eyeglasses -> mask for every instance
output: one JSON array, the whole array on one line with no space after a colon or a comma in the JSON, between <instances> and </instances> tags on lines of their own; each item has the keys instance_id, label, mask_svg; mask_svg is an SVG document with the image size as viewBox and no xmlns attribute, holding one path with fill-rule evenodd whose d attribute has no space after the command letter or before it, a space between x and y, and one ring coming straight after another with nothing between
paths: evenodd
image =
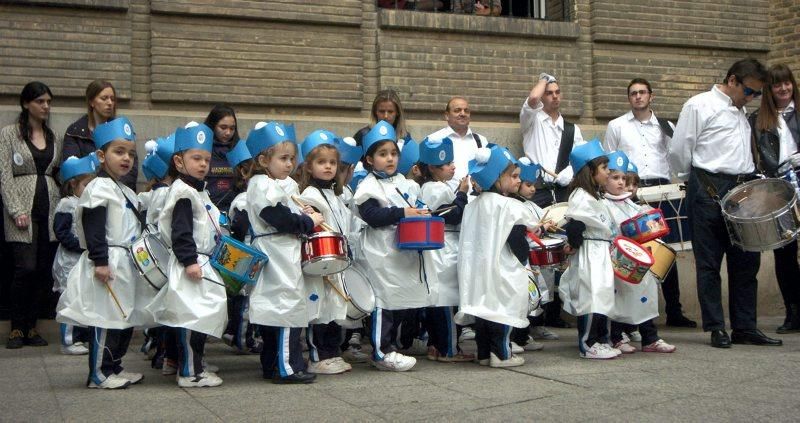
<instances>
[{"instance_id":1,"label":"eyeglasses","mask_svg":"<svg viewBox=\"0 0 800 423\"><path fill-rule=\"evenodd\" d=\"M629 96L632 97L634 97L638 95L643 96L651 93L651 91L642 89L643 90L633 91L629 92Z\"/></svg>"},{"instance_id":2,"label":"eyeglasses","mask_svg":"<svg viewBox=\"0 0 800 423\"><path fill-rule=\"evenodd\" d=\"M752 88L746 86L746 85L742 84L743 88L743 93L745 97L753 96L753 98L758 98L762 95L762 91L752 89Z\"/></svg>"}]
</instances>

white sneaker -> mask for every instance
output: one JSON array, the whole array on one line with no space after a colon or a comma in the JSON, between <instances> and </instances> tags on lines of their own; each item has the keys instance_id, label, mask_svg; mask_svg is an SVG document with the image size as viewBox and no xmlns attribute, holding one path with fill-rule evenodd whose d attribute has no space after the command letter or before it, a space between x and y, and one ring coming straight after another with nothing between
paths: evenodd
<instances>
[{"instance_id":1,"label":"white sneaker","mask_svg":"<svg viewBox=\"0 0 800 423\"><path fill-rule=\"evenodd\" d=\"M622 355L622 351L620 349L610 346L612 345L606 344L602 344L603 347L609 350L617 356L618 356Z\"/></svg>"},{"instance_id":2,"label":"white sneaker","mask_svg":"<svg viewBox=\"0 0 800 423\"><path fill-rule=\"evenodd\" d=\"M61 348L61 353L65 355L85 355L89 353L88 348L81 343L76 343L68 346L62 345Z\"/></svg>"},{"instance_id":3,"label":"white sneaker","mask_svg":"<svg viewBox=\"0 0 800 423\"><path fill-rule=\"evenodd\" d=\"M143 380L144 376L143 374L139 373L132 372L128 372L123 370L119 373L116 374L116 376L121 377L129 381L131 385L140 383Z\"/></svg>"},{"instance_id":4,"label":"white sneaker","mask_svg":"<svg viewBox=\"0 0 800 423\"><path fill-rule=\"evenodd\" d=\"M391 371L406 371L411 369L416 363L416 359L413 357L409 357L397 352L392 351L384 356L383 360L376 361L372 361L372 363L378 370Z\"/></svg>"},{"instance_id":5,"label":"white sneaker","mask_svg":"<svg viewBox=\"0 0 800 423\"><path fill-rule=\"evenodd\" d=\"M332 358L319 361L309 361L306 371L309 373L322 374L338 374L343 373L347 371L343 361Z\"/></svg>"},{"instance_id":6,"label":"white sneaker","mask_svg":"<svg viewBox=\"0 0 800 423\"><path fill-rule=\"evenodd\" d=\"M511 343L510 341L512 355L513 354L520 354L524 352L525 351L523 347L520 346L516 343L512 341Z\"/></svg>"},{"instance_id":7,"label":"white sneaker","mask_svg":"<svg viewBox=\"0 0 800 423\"><path fill-rule=\"evenodd\" d=\"M357 348L351 345L349 348L342 353L342 358L348 362L355 363L363 363L368 361L369 355L362 352L360 346Z\"/></svg>"},{"instance_id":8,"label":"white sneaker","mask_svg":"<svg viewBox=\"0 0 800 423\"><path fill-rule=\"evenodd\" d=\"M348 363L341 357L335 357L331 359L334 360L340 363L345 369L345 371L350 371L352 370L352 366Z\"/></svg>"},{"instance_id":9,"label":"white sneaker","mask_svg":"<svg viewBox=\"0 0 800 423\"><path fill-rule=\"evenodd\" d=\"M398 350L398 352L408 356L420 356L427 355L428 348L426 341L420 340L422 339L415 338L412 343L412 344L409 348Z\"/></svg>"},{"instance_id":10,"label":"white sneaker","mask_svg":"<svg viewBox=\"0 0 800 423\"><path fill-rule=\"evenodd\" d=\"M202 364L204 372L208 372L215 373L219 372L219 367L215 365L207 363L205 359L202 359Z\"/></svg>"},{"instance_id":11,"label":"white sneaker","mask_svg":"<svg viewBox=\"0 0 800 423\"><path fill-rule=\"evenodd\" d=\"M528 336L528 343L522 347L526 351L538 351L543 349L545 345L541 343L534 340L532 336Z\"/></svg>"},{"instance_id":12,"label":"white sneaker","mask_svg":"<svg viewBox=\"0 0 800 423\"><path fill-rule=\"evenodd\" d=\"M474 330L470 327L464 327L458 341L474 340L475 338L475 334Z\"/></svg>"},{"instance_id":13,"label":"white sneaker","mask_svg":"<svg viewBox=\"0 0 800 423\"><path fill-rule=\"evenodd\" d=\"M496 368L505 367L514 367L524 365L525 361L523 357L518 356L512 353L511 357L505 360L502 360L493 353L490 353L490 358L489 363L490 367Z\"/></svg>"},{"instance_id":14,"label":"white sneaker","mask_svg":"<svg viewBox=\"0 0 800 423\"><path fill-rule=\"evenodd\" d=\"M348 342L349 346L359 347L360 349L362 341L362 337L361 333L355 332L354 332Z\"/></svg>"},{"instance_id":15,"label":"white sneaker","mask_svg":"<svg viewBox=\"0 0 800 423\"><path fill-rule=\"evenodd\" d=\"M556 333L552 332L544 326L533 326L530 331L531 335L534 339L551 340L559 340L560 338Z\"/></svg>"},{"instance_id":16,"label":"white sneaker","mask_svg":"<svg viewBox=\"0 0 800 423\"><path fill-rule=\"evenodd\" d=\"M177 364L171 361L171 360L166 359L163 361L161 374L165 376L168 376L177 374Z\"/></svg>"},{"instance_id":17,"label":"white sneaker","mask_svg":"<svg viewBox=\"0 0 800 423\"><path fill-rule=\"evenodd\" d=\"M630 340L634 342L641 342L642 338L640 332L637 330L630 333Z\"/></svg>"},{"instance_id":18,"label":"white sneaker","mask_svg":"<svg viewBox=\"0 0 800 423\"><path fill-rule=\"evenodd\" d=\"M206 387L214 387L222 384L223 380L215 374L205 371L197 376L183 377L178 376L178 386L183 388Z\"/></svg>"},{"instance_id":19,"label":"white sneaker","mask_svg":"<svg viewBox=\"0 0 800 423\"><path fill-rule=\"evenodd\" d=\"M599 343L595 343L591 348L584 353L580 353L580 357L590 359L612 359L617 357L617 354L612 351L604 344Z\"/></svg>"},{"instance_id":20,"label":"white sneaker","mask_svg":"<svg viewBox=\"0 0 800 423\"><path fill-rule=\"evenodd\" d=\"M93 389L123 389L128 387L131 383L130 381L124 378L118 376L114 374L112 374L105 379L102 383L98 384L97 385L94 381L90 381L87 386L88 388Z\"/></svg>"}]
</instances>

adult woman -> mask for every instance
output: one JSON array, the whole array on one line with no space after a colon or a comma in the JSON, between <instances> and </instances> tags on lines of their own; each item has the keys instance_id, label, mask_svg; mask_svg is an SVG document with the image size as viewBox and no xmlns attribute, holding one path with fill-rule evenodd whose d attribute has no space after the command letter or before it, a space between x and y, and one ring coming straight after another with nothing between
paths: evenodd
<instances>
[{"instance_id":1,"label":"adult woman","mask_svg":"<svg viewBox=\"0 0 800 423\"><path fill-rule=\"evenodd\" d=\"M796 171L800 170L800 154L797 149L800 142L800 117L796 111L796 105L800 103L800 92L791 70L785 65L779 64L771 67L768 72L768 80L764 87L760 109L750 116L751 126L756 140L761 170L767 175L773 177L781 177L779 169L783 169L782 165L789 164ZM774 250L776 278L786 307L786 318L783 325L777 329L777 333L785 333L800 332L800 267L797 260L798 244L794 239L790 244Z\"/></svg>"},{"instance_id":2,"label":"adult woman","mask_svg":"<svg viewBox=\"0 0 800 423\"><path fill-rule=\"evenodd\" d=\"M54 177L61 159L61 141L47 125L52 97L50 89L42 82L30 82L23 89L20 96L21 111L16 123L0 129L0 189L5 207L3 215L6 241L10 242L14 261L13 279L10 290L11 322L11 331L6 348L20 348L24 345L43 346L48 344L36 331L36 324L38 308L36 304L44 288L52 284L51 269L57 244L52 228L55 208L59 199L59 189Z\"/></svg>"},{"instance_id":3,"label":"adult woman","mask_svg":"<svg viewBox=\"0 0 800 423\"><path fill-rule=\"evenodd\" d=\"M403 108L398 95L394 90L389 89L380 91L376 96L373 102L371 112L371 124L360 129L353 137L360 146L363 137L378 121L384 120L391 124L395 129L398 139L410 140L411 137L407 130Z\"/></svg>"},{"instance_id":4,"label":"adult woman","mask_svg":"<svg viewBox=\"0 0 800 423\"><path fill-rule=\"evenodd\" d=\"M208 115L204 123L213 130L214 134L212 156L209 173L206 178L209 195L213 203L222 211L227 212L233 199L237 196L234 187L235 175L227 160L226 155L235 145L239 140L236 115L234 109L226 105L215 105Z\"/></svg>"},{"instance_id":5,"label":"adult woman","mask_svg":"<svg viewBox=\"0 0 800 423\"><path fill-rule=\"evenodd\" d=\"M87 113L69 126L66 131L64 137L63 156L68 157L72 156L83 157L97 150L92 137L94 129L97 125L110 121L116 117L117 100L114 86L108 81L99 79L93 81L87 86L85 96L87 103ZM120 181L135 191L138 172L138 160L135 160L132 170L124 177Z\"/></svg>"}]
</instances>

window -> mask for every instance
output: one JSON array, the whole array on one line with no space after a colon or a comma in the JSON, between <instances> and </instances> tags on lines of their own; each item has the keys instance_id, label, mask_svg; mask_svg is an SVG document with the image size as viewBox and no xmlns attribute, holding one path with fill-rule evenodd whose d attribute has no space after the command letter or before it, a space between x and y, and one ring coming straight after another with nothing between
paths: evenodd
<instances>
[{"instance_id":1,"label":"window","mask_svg":"<svg viewBox=\"0 0 800 423\"><path fill-rule=\"evenodd\" d=\"M569 0L377 0L378 6L385 9L408 10L437 13L471 14L485 16L500 16L537 19L556 21L571 21L570 11L571 7Z\"/></svg>"}]
</instances>

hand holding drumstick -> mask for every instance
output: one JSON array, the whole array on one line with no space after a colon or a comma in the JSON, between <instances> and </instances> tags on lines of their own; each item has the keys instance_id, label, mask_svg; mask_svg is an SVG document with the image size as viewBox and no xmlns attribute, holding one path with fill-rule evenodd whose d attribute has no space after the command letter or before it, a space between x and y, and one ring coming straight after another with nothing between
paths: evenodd
<instances>
[{"instance_id":1,"label":"hand holding drumstick","mask_svg":"<svg viewBox=\"0 0 800 423\"><path fill-rule=\"evenodd\" d=\"M303 213L307 214L311 218L313 222L315 227L318 226L322 227L325 231L332 232L338 232L330 226L325 223L324 218L321 213L317 212L311 206L304 204L297 196L292 196L291 198L296 204L302 208Z\"/></svg>"}]
</instances>

